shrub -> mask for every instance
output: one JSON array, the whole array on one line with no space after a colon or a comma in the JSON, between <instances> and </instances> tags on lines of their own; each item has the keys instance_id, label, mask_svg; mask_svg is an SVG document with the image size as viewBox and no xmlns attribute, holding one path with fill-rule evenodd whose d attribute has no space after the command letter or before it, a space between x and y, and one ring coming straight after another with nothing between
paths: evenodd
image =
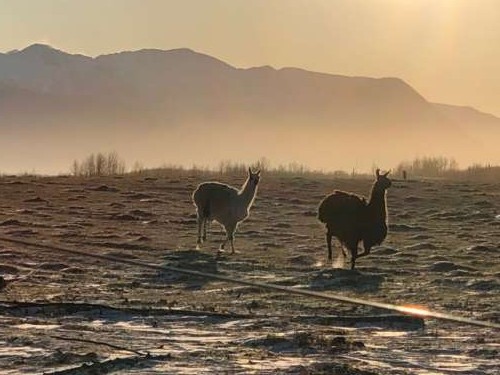
<instances>
[{"instance_id":1,"label":"shrub","mask_svg":"<svg viewBox=\"0 0 500 375\"><path fill-rule=\"evenodd\" d=\"M88 155L88 157L81 161L74 160L71 167L71 174L75 176L82 176L86 177L101 176L120 175L126 172L125 162L120 158L116 152L111 152L107 154L100 153Z\"/></svg>"},{"instance_id":2,"label":"shrub","mask_svg":"<svg viewBox=\"0 0 500 375\"><path fill-rule=\"evenodd\" d=\"M395 171L397 175L402 175L404 170L410 175L424 177L440 177L451 171L457 171L458 165L454 158L438 157L428 157L416 158L410 162L406 161L401 163L397 166Z\"/></svg>"}]
</instances>

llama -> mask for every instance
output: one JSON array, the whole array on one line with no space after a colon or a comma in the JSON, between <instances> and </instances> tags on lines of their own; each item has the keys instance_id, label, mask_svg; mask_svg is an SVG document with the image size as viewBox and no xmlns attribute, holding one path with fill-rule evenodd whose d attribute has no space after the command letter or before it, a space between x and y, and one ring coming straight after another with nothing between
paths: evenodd
<instances>
[{"instance_id":1,"label":"llama","mask_svg":"<svg viewBox=\"0 0 500 375\"><path fill-rule=\"evenodd\" d=\"M343 254L347 256L345 248L349 249L351 256L351 269L355 268L356 259L368 255L373 245L380 245L387 236L387 216L386 191L392 184L388 176L389 172L382 174L376 169L376 179L372 187L369 201L354 194L341 191L336 191L323 199L318 207L318 218L327 228L326 238L328 253L328 260L332 262L332 237L336 237L340 242ZM358 245L362 240L364 252L358 255Z\"/></svg>"},{"instance_id":2,"label":"llama","mask_svg":"<svg viewBox=\"0 0 500 375\"><path fill-rule=\"evenodd\" d=\"M248 217L250 208L255 198L260 177L260 170L253 173L249 167L248 172L248 177L240 190L225 184L217 182L209 182L201 183L193 193L192 198L197 210L197 218L198 230L197 247L198 249L207 236L207 226L210 221L214 220L221 224L224 228L227 236L220 246L219 250L223 250L227 242L230 241L232 253L235 254L234 245L234 234L239 223Z\"/></svg>"}]
</instances>

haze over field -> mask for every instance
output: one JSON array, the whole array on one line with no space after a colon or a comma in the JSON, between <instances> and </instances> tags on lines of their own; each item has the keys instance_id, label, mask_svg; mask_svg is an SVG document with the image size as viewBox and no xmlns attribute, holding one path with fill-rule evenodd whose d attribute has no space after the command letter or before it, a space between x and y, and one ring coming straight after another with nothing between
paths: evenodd
<instances>
[{"instance_id":1,"label":"haze over field","mask_svg":"<svg viewBox=\"0 0 500 375\"><path fill-rule=\"evenodd\" d=\"M497 142L500 137L500 119L485 112L500 114L500 83L494 62L500 58L500 47L491 41L499 38L500 5L494 1L483 0L472 3L464 1L268 1L264 2L198 1L109 1L100 6L52 0L41 3L35 1L1 2L0 33L10 37L0 43L0 126L0 172L36 171L43 173L67 172L71 162L92 152L116 150L131 166L136 160L149 167L170 164L214 166L222 159L251 162L265 155L274 165L298 162L316 169L369 170L373 164L390 167L403 160L426 155L454 156L462 167L472 163L500 163Z\"/></svg>"}]
</instances>

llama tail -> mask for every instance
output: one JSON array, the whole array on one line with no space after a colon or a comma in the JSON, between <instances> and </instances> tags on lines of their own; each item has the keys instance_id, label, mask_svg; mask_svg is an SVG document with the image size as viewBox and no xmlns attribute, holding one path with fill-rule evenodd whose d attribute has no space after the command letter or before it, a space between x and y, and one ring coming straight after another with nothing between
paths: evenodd
<instances>
[{"instance_id":1,"label":"llama tail","mask_svg":"<svg viewBox=\"0 0 500 375\"><path fill-rule=\"evenodd\" d=\"M328 210L326 206L327 206L323 200L318 208L318 213L317 217L319 221L323 223L327 223L328 219Z\"/></svg>"},{"instance_id":2,"label":"llama tail","mask_svg":"<svg viewBox=\"0 0 500 375\"><path fill-rule=\"evenodd\" d=\"M209 218L210 216L210 202L207 200L202 206L197 209L200 210L203 217L205 218Z\"/></svg>"},{"instance_id":3,"label":"llama tail","mask_svg":"<svg viewBox=\"0 0 500 375\"><path fill-rule=\"evenodd\" d=\"M193 195L193 201L196 207L198 215L204 218L208 218L210 215L210 202L209 198L205 198L203 194L197 194L196 191Z\"/></svg>"}]
</instances>

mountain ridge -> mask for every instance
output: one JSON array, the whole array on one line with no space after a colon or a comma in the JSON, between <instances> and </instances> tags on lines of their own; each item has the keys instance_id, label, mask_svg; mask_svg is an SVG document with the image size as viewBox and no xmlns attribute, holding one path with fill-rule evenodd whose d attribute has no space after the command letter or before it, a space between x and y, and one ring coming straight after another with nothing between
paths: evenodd
<instances>
[{"instance_id":1,"label":"mountain ridge","mask_svg":"<svg viewBox=\"0 0 500 375\"><path fill-rule=\"evenodd\" d=\"M334 160L346 160L344 153L354 160L379 160L385 163L427 153L444 155L468 154L467 161L484 160L482 151L494 147L493 139L500 134L500 118L470 108L430 102L402 78L394 77L377 78L323 73L292 67L275 68L270 66L239 68L214 57L186 48L166 50L148 48L135 51L125 51L91 57L79 54L71 54L43 44L35 44L18 51L0 54L0 127L16 136L24 131L36 129L51 143L50 135L55 133L68 144L76 142L71 132L80 132L81 151L102 147L131 150L114 138L132 139L153 143L165 136L172 143L175 135L184 146L174 154L175 146L166 150L159 145L157 152L166 155L171 152L169 159L198 161L189 154L190 138L201 137L193 142L201 149L210 147L206 140L209 136L222 147L210 156L212 165L216 159L233 158L247 159L258 157L256 148L238 146L242 134L256 134L252 141L264 144L262 154L279 160L297 160L306 164L314 164L319 157L314 151L301 149L300 144L305 139L323 144L316 148L322 152L320 168L345 167L338 161L332 162L329 153L338 155ZM98 132L108 133L112 140L99 146L95 140ZM272 145L271 140L278 143L282 150ZM144 138L149 134L156 134L148 141ZM496 157L492 150L487 157Z\"/></svg>"},{"instance_id":2,"label":"mountain ridge","mask_svg":"<svg viewBox=\"0 0 500 375\"><path fill-rule=\"evenodd\" d=\"M93 57L78 53L69 53L46 44L40 43L34 43L20 50L15 50L4 53L0 53L0 57L29 57L27 58L53 56L77 58L81 61L94 62L123 57L128 56L144 58L152 54L164 57L170 58L176 55L201 58L221 65L232 70L249 72L256 71L261 72L286 73L290 72L304 74L311 76L316 76L322 78L355 81L366 81L371 83L376 82L381 83L388 82L402 86L419 96L424 100L427 101L422 95L403 79L391 76L387 77L379 77L351 76L313 71L301 68L285 66L278 69L268 65L245 68L238 68L221 60L207 54L198 52L189 48L177 48L166 50L155 48L145 48L137 50L129 50L97 55ZM450 107L462 109L469 106L438 103L431 103L440 106L444 105ZM498 116L470 107L474 109L475 114L483 114L492 116L496 119L500 119ZM4 80L0 70L0 83Z\"/></svg>"}]
</instances>

